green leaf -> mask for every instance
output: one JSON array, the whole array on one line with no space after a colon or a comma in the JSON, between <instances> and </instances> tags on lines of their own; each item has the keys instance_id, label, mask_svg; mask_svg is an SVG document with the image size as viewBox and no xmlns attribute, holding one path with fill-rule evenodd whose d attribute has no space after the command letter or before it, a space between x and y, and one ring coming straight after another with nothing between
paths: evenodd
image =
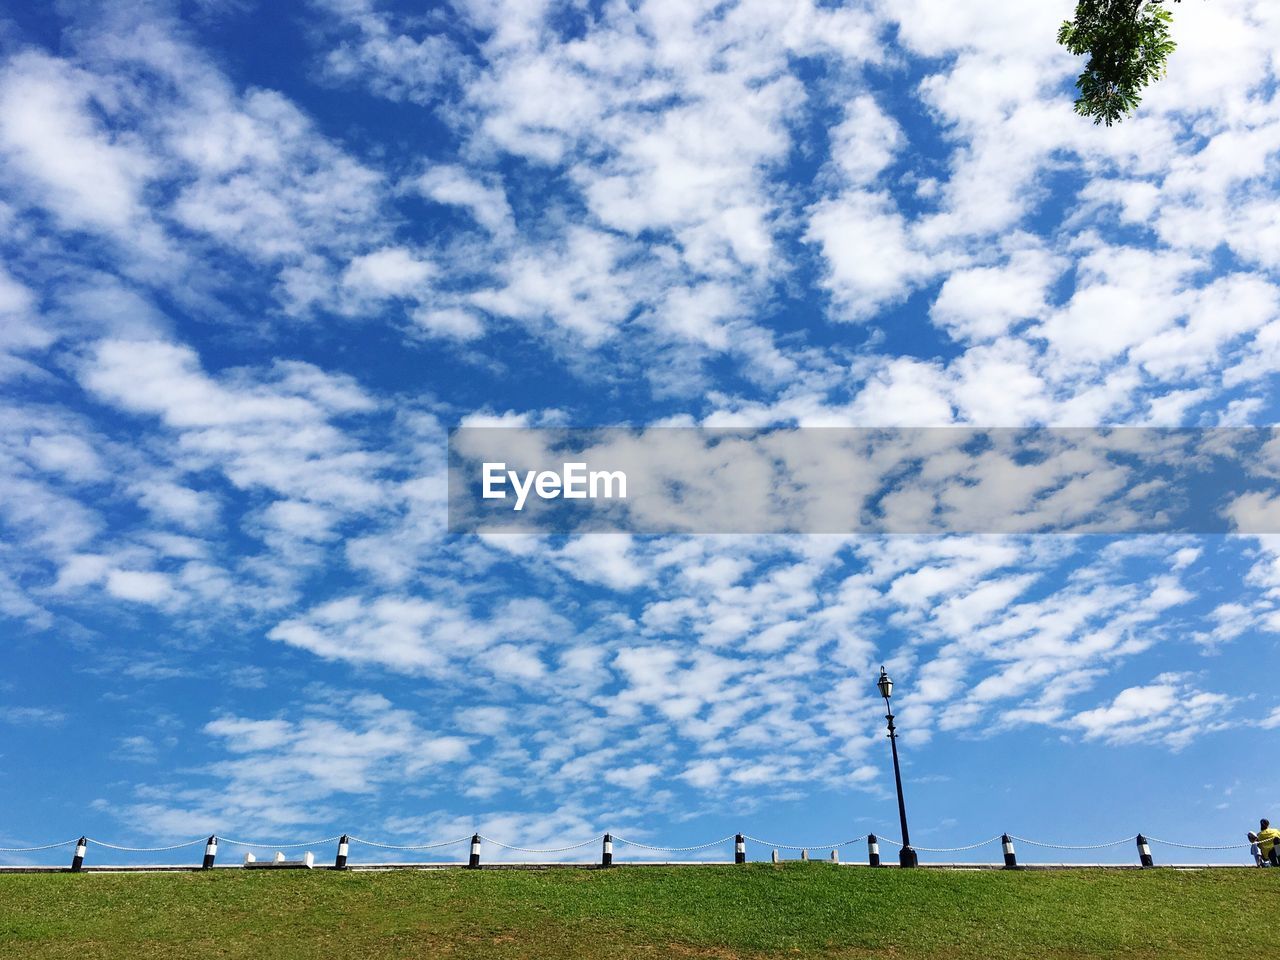
<instances>
[{"instance_id":1,"label":"green leaf","mask_svg":"<svg viewBox=\"0 0 1280 960\"><path fill-rule=\"evenodd\" d=\"M1057 42L1073 54L1089 56L1077 81L1078 96L1074 105L1075 111L1099 124L1110 126L1131 115L1140 103L1142 92L1149 84L1164 75L1168 58L1176 46L1170 35L1171 13L1163 6L1164 0L1078 0L1075 20L1065 21L1058 30Z\"/></svg>"}]
</instances>

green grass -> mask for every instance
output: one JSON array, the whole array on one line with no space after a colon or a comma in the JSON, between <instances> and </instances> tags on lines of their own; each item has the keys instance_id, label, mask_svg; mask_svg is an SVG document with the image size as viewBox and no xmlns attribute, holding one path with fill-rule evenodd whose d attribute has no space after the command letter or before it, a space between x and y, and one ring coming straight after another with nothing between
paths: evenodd
<instances>
[{"instance_id":1,"label":"green grass","mask_svg":"<svg viewBox=\"0 0 1280 960\"><path fill-rule=\"evenodd\" d=\"M1017 872L877 871L800 863L772 866L526 871L464 871L367 873L234 871L173 874L0 875L0 956L8 958L300 958L320 957L633 958L696 957L1095 958L1257 957L1275 949L1274 924L1280 913L1280 871Z\"/></svg>"}]
</instances>

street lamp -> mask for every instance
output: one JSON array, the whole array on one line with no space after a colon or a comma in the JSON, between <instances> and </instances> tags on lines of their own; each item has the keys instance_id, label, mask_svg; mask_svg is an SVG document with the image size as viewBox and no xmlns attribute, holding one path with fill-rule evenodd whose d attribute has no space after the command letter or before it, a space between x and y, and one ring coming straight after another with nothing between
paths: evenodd
<instances>
[{"instance_id":1,"label":"street lamp","mask_svg":"<svg viewBox=\"0 0 1280 960\"><path fill-rule=\"evenodd\" d=\"M911 847L910 843L896 741L896 730L890 702L893 686L893 682L882 665L877 687L886 704L888 729L888 735L891 743L903 846L899 853L900 867L909 868L918 866L918 858L915 850Z\"/></svg>"}]
</instances>

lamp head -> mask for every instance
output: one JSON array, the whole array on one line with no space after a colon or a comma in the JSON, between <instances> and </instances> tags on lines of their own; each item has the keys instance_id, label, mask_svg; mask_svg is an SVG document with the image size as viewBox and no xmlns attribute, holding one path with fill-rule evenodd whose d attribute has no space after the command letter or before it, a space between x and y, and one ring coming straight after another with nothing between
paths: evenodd
<instances>
[{"instance_id":1,"label":"lamp head","mask_svg":"<svg viewBox=\"0 0 1280 960\"><path fill-rule=\"evenodd\" d=\"M883 666L882 666L879 678L878 677L877 686L882 697L887 700L891 697L893 686L893 681L888 675Z\"/></svg>"}]
</instances>

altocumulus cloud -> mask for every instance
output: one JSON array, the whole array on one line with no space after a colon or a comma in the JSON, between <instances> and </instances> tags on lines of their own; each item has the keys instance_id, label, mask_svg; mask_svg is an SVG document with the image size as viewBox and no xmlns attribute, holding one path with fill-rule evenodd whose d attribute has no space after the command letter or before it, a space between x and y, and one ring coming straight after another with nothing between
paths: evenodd
<instances>
[{"instance_id":1,"label":"altocumulus cloud","mask_svg":"<svg viewBox=\"0 0 1280 960\"><path fill-rule=\"evenodd\" d=\"M28 777L70 750L87 757L81 806L138 837L366 824L390 834L442 840L474 829L548 845L609 828L696 842L754 817L784 832L893 821L883 774L882 712L868 684L882 661L899 678L901 720L915 783L924 837L946 819L983 836L1024 809L964 759L1000 749L1012 781L1059 784L1043 815L1061 820L1084 796L1108 791L1130 816L1155 795L1120 792L1117 756L1162 757L1146 789L1168 795L1235 776L1273 726L1280 545L1272 538L447 537L443 438L449 425L1231 425L1271 423L1280 340L1276 5L1256 0L1181 5L1171 70L1130 122L1100 131L1070 114L1070 85L1080 66L1053 43L1061 8L1008 2L911 2L550 5L513 1L416 12L379 2L312 3L303 24L237 5L205 6L196 21L175 3L72 4L6 32L0 75L0 521L0 616L12 641L6 762ZM63 836L53 812L24 808L13 830ZM269 72L245 53L256 36L285 51ZM1190 798L1165 832L1203 835ZM43 681L71 669L77 694ZM156 762L122 771L122 754Z\"/></svg>"}]
</instances>

